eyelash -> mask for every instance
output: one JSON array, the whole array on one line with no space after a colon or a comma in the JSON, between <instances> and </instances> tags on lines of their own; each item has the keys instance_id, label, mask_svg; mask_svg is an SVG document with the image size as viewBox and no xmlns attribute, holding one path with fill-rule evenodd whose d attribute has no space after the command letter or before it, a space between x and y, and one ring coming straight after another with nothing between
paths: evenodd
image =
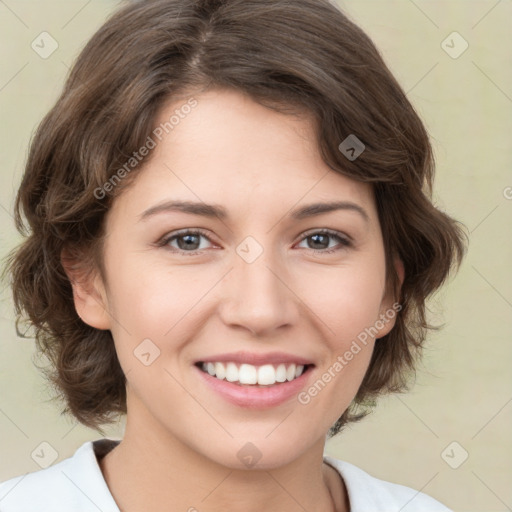
<instances>
[{"instance_id":1,"label":"eyelash","mask_svg":"<svg viewBox=\"0 0 512 512\"><path fill-rule=\"evenodd\" d=\"M314 249L308 249L314 252L322 254L322 255L329 254L348 248L352 247L352 242L346 237L335 231L327 229L315 230L317 231L306 232L301 239L299 243L314 235L329 235L339 240L341 247L322 250ZM170 234L156 244L160 247L166 247L172 241L178 238L188 235L200 235L212 242L206 232L200 229L193 229L189 230L185 230ZM193 256L201 254L202 250L190 251L186 251L179 249L172 248L170 252L174 252L189 256Z\"/></svg>"}]
</instances>

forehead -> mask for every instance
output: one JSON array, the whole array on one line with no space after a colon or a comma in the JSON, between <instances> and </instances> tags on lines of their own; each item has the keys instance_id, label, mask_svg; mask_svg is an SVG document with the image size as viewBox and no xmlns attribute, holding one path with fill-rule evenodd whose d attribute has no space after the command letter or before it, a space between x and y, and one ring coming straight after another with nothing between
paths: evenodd
<instances>
[{"instance_id":1,"label":"forehead","mask_svg":"<svg viewBox=\"0 0 512 512\"><path fill-rule=\"evenodd\" d=\"M153 137L156 143L150 160L139 170L133 186L124 193L132 206L141 210L164 199L192 200L225 205L236 214L264 214L274 211L316 201L351 200L365 207L370 215L375 214L373 192L369 184L356 181L333 170L322 160L316 141L315 125L311 116L305 113L293 116L274 111L235 91L218 89L170 101L164 105L157 117Z\"/></svg>"}]
</instances>

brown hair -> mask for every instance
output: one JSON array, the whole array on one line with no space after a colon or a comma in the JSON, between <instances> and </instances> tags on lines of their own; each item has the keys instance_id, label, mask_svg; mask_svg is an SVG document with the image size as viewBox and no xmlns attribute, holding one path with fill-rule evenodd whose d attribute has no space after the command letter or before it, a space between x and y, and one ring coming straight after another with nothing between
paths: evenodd
<instances>
[{"instance_id":1,"label":"brown hair","mask_svg":"<svg viewBox=\"0 0 512 512\"><path fill-rule=\"evenodd\" d=\"M97 192L145 142L165 101L211 87L232 88L279 112L308 111L313 117L322 158L334 171L373 185L385 247L388 283L402 307L392 331L377 342L366 375L353 403L328 432L332 437L348 422L362 418L377 395L406 389L429 327L425 313L425 301L446 280L452 267L460 265L465 249L463 226L431 204L434 163L429 139L423 124L369 37L327 0L156 0L130 2L117 12L98 30L78 57L58 101L42 121L34 137L15 206L16 227L27 238L8 256L6 270L11 276L17 324L24 316L35 330L36 346L52 362L48 376L66 403L65 409L85 425L98 429L126 410L125 378L118 361L110 331L99 330L85 324L75 311L71 286L60 259L64 248L83 265L83 272L97 268L105 279L101 255L105 215L114 199L140 169L133 170L112 193L98 200ZM357 159L347 159L337 146L353 133L366 147ZM401 288L392 262L398 256L404 264L405 277Z\"/></svg>"}]
</instances>

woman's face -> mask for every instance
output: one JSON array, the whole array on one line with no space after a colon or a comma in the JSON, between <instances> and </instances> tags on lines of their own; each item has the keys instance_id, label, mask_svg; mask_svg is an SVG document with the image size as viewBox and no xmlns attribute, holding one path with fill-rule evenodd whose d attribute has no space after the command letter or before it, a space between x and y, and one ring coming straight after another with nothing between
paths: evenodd
<instances>
[{"instance_id":1,"label":"woman's face","mask_svg":"<svg viewBox=\"0 0 512 512\"><path fill-rule=\"evenodd\" d=\"M177 109L181 114L157 143L150 160L134 181L115 201L106 219L105 267L106 283L95 281L107 313L93 315L93 301L78 308L84 321L112 331L119 359L127 380L128 408L127 428L181 445L224 466L244 468L250 458L259 459L259 467L273 467L290 462L313 447L323 446L327 431L353 400L367 369L375 340L388 332L394 324L393 298L386 295L384 246L371 187L333 172L319 157L311 122L273 112L236 92L217 90L195 96L194 108L182 108L186 100L173 103L162 110L159 122L166 123ZM207 370L222 373L222 367L233 382L210 375ZM315 207L335 202L340 203L338 208ZM170 203L188 203L188 211ZM294 379L304 364L306 372ZM240 385L239 381L267 383ZM216 207L223 215L211 215Z\"/></svg>"}]
</instances>

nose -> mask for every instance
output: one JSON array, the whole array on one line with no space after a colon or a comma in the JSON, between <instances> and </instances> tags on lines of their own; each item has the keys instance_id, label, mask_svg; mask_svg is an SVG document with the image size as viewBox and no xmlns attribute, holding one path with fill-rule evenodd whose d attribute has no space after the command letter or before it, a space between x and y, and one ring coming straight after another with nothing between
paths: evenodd
<instances>
[{"instance_id":1,"label":"nose","mask_svg":"<svg viewBox=\"0 0 512 512\"><path fill-rule=\"evenodd\" d=\"M290 272L286 272L283 262L279 262L276 257L273 257L270 250L264 250L255 261L249 262L238 254L234 254L234 267L223 280L223 288L221 294L220 315L224 323L230 327L244 328L256 336L270 336L274 331L294 325L299 317L298 297L293 291L293 285L290 281Z\"/></svg>"}]
</instances>

